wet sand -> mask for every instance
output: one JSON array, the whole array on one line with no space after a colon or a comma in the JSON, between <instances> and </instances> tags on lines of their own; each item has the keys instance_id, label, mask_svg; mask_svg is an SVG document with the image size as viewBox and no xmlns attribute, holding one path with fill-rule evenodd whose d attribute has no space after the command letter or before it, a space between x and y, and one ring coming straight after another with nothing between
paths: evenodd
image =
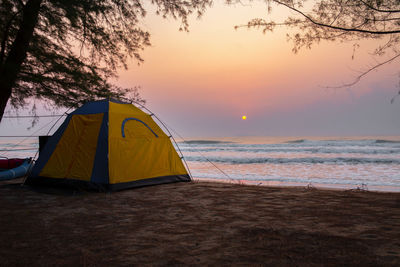
<instances>
[{"instance_id":1,"label":"wet sand","mask_svg":"<svg viewBox=\"0 0 400 267\"><path fill-rule=\"evenodd\" d=\"M381 193L360 191L318 190L314 188L282 188L206 182L179 183L154 186L109 193L68 192L47 189L41 190L21 186L17 184L2 182L0 186L0 266L7 266L144 266L199 265L226 266L230 265L311 266L400 266L400 193Z\"/></svg>"}]
</instances>

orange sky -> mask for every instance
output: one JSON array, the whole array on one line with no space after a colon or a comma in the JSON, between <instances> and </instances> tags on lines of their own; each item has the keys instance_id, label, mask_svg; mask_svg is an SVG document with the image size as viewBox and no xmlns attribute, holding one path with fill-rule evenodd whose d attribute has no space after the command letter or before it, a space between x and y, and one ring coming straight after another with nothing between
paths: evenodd
<instances>
[{"instance_id":1,"label":"orange sky","mask_svg":"<svg viewBox=\"0 0 400 267\"><path fill-rule=\"evenodd\" d=\"M179 32L180 23L171 18L165 19L155 15L154 8L149 5L149 12L141 25L151 33L152 46L145 49L142 54L145 62L139 66L132 60L128 70L119 72L120 76L116 83L122 86L132 87L138 85L142 87L140 93L147 101L147 106L181 134L187 137L224 136L303 135L400 135L400 98L391 106L390 99L398 92L399 74L399 62L388 65L373 73L349 90L345 89L331 90L323 87L350 81L361 71L375 62L370 54L377 43L364 41L352 60L352 43L330 43L324 42L313 46L312 50L303 49L297 54L292 54L292 44L286 40L286 28L281 28L263 35L261 30L243 28L235 30L234 25L244 24L252 18L259 17L267 18L266 8L264 4L254 2L250 5L240 5L228 6L216 2L201 19L190 18L190 32ZM290 13L284 9L275 9L271 16L276 20L281 20ZM242 115L247 115L246 122L241 119Z\"/></svg>"},{"instance_id":2,"label":"orange sky","mask_svg":"<svg viewBox=\"0 0 400 267\"><path fill-rule=\"evenodd\" d=\"M292 44L286 40L286 29L282 28L270 33L262 34L261 30L243 28L235 30L234 25L242 24L255 17L265 17L267 8L262 4L254 3L250 6L231 6L215 3L200 20L194 18L190 19L190 32L178 32L179 22L169 19L165 20L150 11L143 24L151 33L152 47L146 48L143 54L145 61L142 65L131 64L129 70L120 72L119 84L125 86L142 85L141 95L147 100L147 105L177 130L188 136L270 135L341 135L400 134L400 123L399 119L400 102L390 105L390 98L396 94L397 90L399 63L393 63L373 73L350 90L342 89L334 90L323 87L350 81L357 75L358 71L366 68L375 62L369 54L377 43L364 41L352 60L352 43L323 43L314 46L311 50L303 49L297 54L292 54ZM283 9L276 9L273 13L274 18L284 17L288 13ZM248 115L246 122L241 120L242 115ZM330 122L333 118L335 122L335 127Z\"/></svg>"}]
</instances>

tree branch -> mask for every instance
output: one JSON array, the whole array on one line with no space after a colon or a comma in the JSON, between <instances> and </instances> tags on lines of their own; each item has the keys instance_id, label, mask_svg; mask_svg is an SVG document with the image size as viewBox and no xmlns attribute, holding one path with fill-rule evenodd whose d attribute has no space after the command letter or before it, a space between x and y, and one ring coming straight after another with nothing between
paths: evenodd
<instances>
[{"instance_id":1,"label":"tree branch","mask_svg":"<svg viewBox=\"0 0 400 267\"><path fill-rule=\"evenodd\" d=\"M352 81L352 82L338 86L328 86L325 88L336 89L347 87L350 87L356 84L365 76L372 71L375 70L380 67L391 62L397 58L400 57L400 53L397 54L391 58L376 65L363 72Z\"/></svg>"},{"instance_id":2,"label":"tree branch","mask_svg":"<svg viewBox=\"0 0 400 267\"><path fill-rule=\"evenodd\" d=\"M369 8L375 11L385 13L399 13L400 11L400 10L384 10L376 8L373 6L369 4L362 0L357 0L362 3Z\"/></svg>"},{"instance_id":3,"label":"tree branch","mask_svg":"<svg viewBox=\"0 0 400 267\"><path fill-rule=\"evenodd\" d=\"M350 32L355 32L371 34L382 35L389 34L400 33L400 30L386 31L373 31L361 29L353 28L348 28L330 25L323 23L318 22L314 20L314 19L301 11L287 4L280 1L274 0L273 1L278 4L285 6L291 10L301 15L309 21L315 25L326 28L343 31Z\"/></svg>"}]
</instances>

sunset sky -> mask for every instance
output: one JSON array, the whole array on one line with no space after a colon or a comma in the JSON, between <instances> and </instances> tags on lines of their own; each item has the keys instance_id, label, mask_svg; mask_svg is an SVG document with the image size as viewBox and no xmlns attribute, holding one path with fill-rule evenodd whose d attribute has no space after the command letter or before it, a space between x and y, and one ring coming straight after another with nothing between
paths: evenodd
<instances>
[{"instance_id":1,"label":"sunset sky","mask_svg":"<svg viewBox=\"0 0 400 267\"><path fill-rule=\"evenodd\" d=\"M120 76L116 83L126 87L141 86L140 93L147 102L146 106L154 112L171 127L186 137L238 136L363 135L400 135L400 97L391 105L390 100L398 92L400 62L389 64L372 73L350 89L327 89L326 86L333 86L352 81L360 71L372 66L376 61L370 54L377 45L372 41L360 43L361 47L355 53L355 59L352 60L353 43L332 43L324 42L314 45L311 50L303 49L297 54L292 53L292 43L287 41L286 36L287 28L280 28L271 33L263 34L261 30L242 28L235 30L234 25L244 24L252 18L259 17L267 18L266 6L261 3L227 6L216 1L212 8L208 9L201 19L190 18L190 32L179 31L180 22L155 15L154 9L149 5L149 12L141 25L151 33L152 46L145 49L142 54L145 62L139 66L133 60L127 71L119 71ZM271 17L277 20L291 13L284 9L275 9ZM242 120L243 115L247 116L247 120Z\"/></svg>"},{"instance_id":2,"label":"sunset sky","mask_svg":"<svg viewBox=\"0 0 400 267\"><path fill-rule=\"evenodd\" d=\"M128 70L120 73L119 84L125 86L141 85L141 95L147 100L147 106L156 113L172 127L186 136L284 135L288 136L307 135L400 135L400 97L392 105L389 100L398 92L399 74L399 62L393 63L373 72L351 89L326 89L326 87L338 85L351 81L359 72L373 65L377 59L372 58L370 54L377 45L373 41L362 42L352 61L353 43L333 43L323 42L314 46L311 50L303 49L297 55L292 52L293 45L286 38L287 28L281 28L271 33L263 34L261 30L242 28L235 30L234 25L243 24L255 17L266 17L266 7L262 4L228 6L216 3L201 19L191 18L190 23L190 32L178 32L179 22L172 19L163 19L150 11L143 24L152 34L152 47L147 48L143 54L145 61L140 67L133 62ZM272 15L276 20L290 13L283 9L275 9ZM241 119L242 115L248 116L246 122Z\"/></svg>"}]
</instances>

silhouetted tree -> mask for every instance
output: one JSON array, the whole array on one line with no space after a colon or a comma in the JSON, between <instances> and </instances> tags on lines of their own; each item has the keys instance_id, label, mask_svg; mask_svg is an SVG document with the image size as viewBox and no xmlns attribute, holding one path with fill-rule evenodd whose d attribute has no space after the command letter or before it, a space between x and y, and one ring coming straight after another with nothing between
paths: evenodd
<instances>
[{"instance_id":1,"label":"silhouetted tree","mask_svg":"<svg viewBox=\"0 0 400 267\"><path fill-rule=\"evenodd\" d=\"M384 56L381 62L366 70L362 73L352 82L341 86L350 86L355 84L364 76L371 71L400 57L400 0L316 0L312 1L308 0L265 0L269 14L273 9L274 5L284 6L292 11L293 15L288 17L285 21L276 22L262 18L256 18L250 21L245 25L240 25L235 27L252 27L261 28L263 32L272 31L278 26L284 26L298 29L292 34L288 34L288 38L294 42L293 50L296 54L302 47L310 48L313 44L318 43L322 40L335 41L354 41L354 48L358 47L357 41L364 39L377 39L381 40L380 45L374 50L373 54L377 56ZM237 1L227 1L232 3Z\"/></svg>"},{"instance_id":2,"label":"silhouetted tree","mask_svg":"<svg viewBox=\"0 0 400 267\"><path fill-rule=\"evenodd\" d=\"M23 106L28 98L34 98L48 100L58 106L75 106L85 101L105 97L124 97L142 101L136 88L121 88L110 83L109 79L116 76L116 70L121 67L127 67L127 60L134 57L139 63L143 60L140 55L140 51L150 44L149 38L150 34L141 28L139 22L147 13L141 0L0 0L0 121L8 101L15 107ZM200 16L207 6L211 4L211 0L152 0L151 2L157 9L157 13L165 17L171 16L182 20L182 29L187 29L188 25L187 16L194 12Z\"/></svg>"}]
</instances>

